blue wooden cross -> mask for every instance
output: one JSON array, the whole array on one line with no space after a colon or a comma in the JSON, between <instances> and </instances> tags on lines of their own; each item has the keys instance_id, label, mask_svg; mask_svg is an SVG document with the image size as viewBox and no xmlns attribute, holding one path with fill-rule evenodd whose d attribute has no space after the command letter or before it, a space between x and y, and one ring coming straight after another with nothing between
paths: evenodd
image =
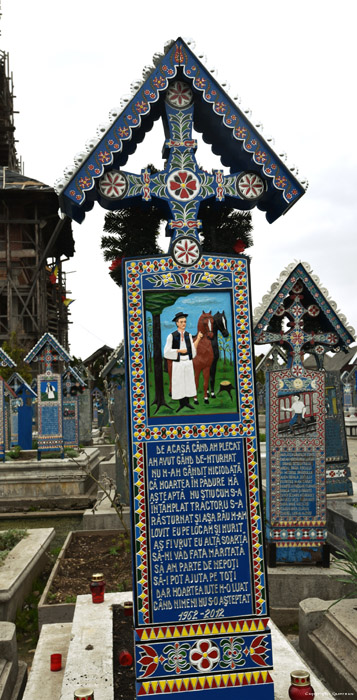
<instances>
[{"instance_id":1,"label":"blue wooden cross","mask_svg":"<svg viewBox=\"0 0 357 700\"><path fill-rule=\"evenodd\" d=\"M99 181L99 200L104 207L114 209L129 206L140 198L146 202L156 198L164 210L168 220L165 234L171 238L169 252L179 264L186 266L194 264L201 255L199 232L202 227L202 223L199 218L199 208L201 203L211 198L219 202L227 201L232 207L242 210L250 209L265 192L266 182L255 172L241 172L225 175L222 170L214 170L210 173L198 167L196 157L197 141L192 138L194 99L194 94L188 83L177 81L169 85L166 97L164 126L166 138L164 146L163 155L166 160L165 169L153 175L148 169L143 169L140 175L125 171L113 170L106 172Z\"/></svg>"},{"instance_id":2,"label":"blue wooden cross","mask_svg":"<svg viewBox=\"0 0 357 700\"><path fill-rule=\"evenodd\" d=\"M281 317L285 315L289 318L289 326L287 330L282 330L279 332L272 332L260 328L261 324L257 324L255 331L255 344L278 343L287 344L290 350L288 354L287 368L297 377L303 374L304 369L302 363L304 350L307 353L307 346L309 346L308 352L314 354L317 358L321 367L324 354L338 345L339 339L338 335L333 332L324 333L320 332L306 331L304 328L304 318L309 317L316 317L321 313L318 304L310 304L306 309L301 302L304 286L299 280L292 289L291 294L293 301L289 308L285 308L282 303L275 311L274 316Z\"/></svg>"}]
</instances>

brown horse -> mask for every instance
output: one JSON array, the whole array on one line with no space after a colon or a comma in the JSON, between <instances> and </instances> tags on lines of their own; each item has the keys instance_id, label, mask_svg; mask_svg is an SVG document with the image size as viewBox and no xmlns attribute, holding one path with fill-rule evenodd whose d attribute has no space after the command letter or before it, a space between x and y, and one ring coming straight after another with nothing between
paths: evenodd
<instances>
[{"instance_id":1,"label":"brown horse","mask_svg":"<svg viewBox=\"0 0 357 700\"><path fill-rule=\"evenodd\" d=\"M197 333L193 340L195 341L199 332L201 332L202 336L197 346L196 352L197 352L196 356L193 360L194 371L195 375L196 390L198 390L200 374L203 373L204 391L204 403L208 404L210 371L210 369L214 359L214 355L211 340L213 337L213 330L214 320L211 311L207 313L203 311L198 321ZM193 403L198 404L197 394Z\"/></svg>"}]
</instances>

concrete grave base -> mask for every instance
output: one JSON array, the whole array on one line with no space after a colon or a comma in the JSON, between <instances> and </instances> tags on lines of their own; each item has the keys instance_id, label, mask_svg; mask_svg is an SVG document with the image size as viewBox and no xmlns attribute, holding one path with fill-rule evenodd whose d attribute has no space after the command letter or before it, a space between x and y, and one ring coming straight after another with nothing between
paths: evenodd
<instances>
[{"instance_id":1,"label":"concrete grave base","mask_svg":"<svg viewBox=\"0 0 357 700\"><path fill-rule=\"evenodd\" d=\"M357 696L357 599L343 600L328 608L333 601L324 601L318 598L310 598L305 600L300 604L299 625L299 641L300 647L317 669L321 670L324 676L336 693Z\"/></svg>"},{"instance_id":2,"label":"concrete grave base","mask_svg":"<svg viewBox=\"0 0 357 700\"><path fill-rule=\"evenodd\" d=\"M27 678L27 667L25 663L18 660L16 636L16 628L14 624L10 622L0 622L0 700L20 700L22 697Z\"/></svg>"},{"instance_id":3,"label":"concrete grave base","mask_svg":"<svg viewBox=\"0 0 357 700\"><path fill-rule=\"evenodd\" d=\"M59 623L44 626L40 635L25 691L23 696L23 700L40 700L40 698L47 698L55 700L60 698L61 691L66 665L68 649L71 638L72 623ZM52 653L60 653L62 656L62 670L55 672L51 672L50 667L50 657Z\"/></svg>"},{"instance_id":4,"label":"concrete grave base","mask_svg":"<svg viewBox=\"0 0 357 700\"><path fill-rule=\"evenodd\" d=\"M22 539L10 552L6 558L4 563L0 568L0 619L5 620L14 621L16 616L17 609L20 608L24 600L31 590L33 582L46 565L46 553L55 534L54 528L39 528L37 529L27 530L27 536Z\"/></svg>"},{"instance_id":5,"label":"concrete grave base","mask_svg":"<svg viewBox=\"0 0 357 700\"><path fill-rule=\"evenodd\" d=\"M357 503L357 484L353 482L354 495L349 497L336 497L327 499L327 517L328 541L333 551L340 550L344 548L348 539L352 537L357 538L357 508L355 507Z\"/></svg>"},{"instance_id":6,"label":"concrete grave base","mask_svg":"<svg viewBox=\"0 0 357 700\"><path fill-rule=\"evenodd\" d=\"M38 507L43 500L47 506L53 501L60 499L82 499L87 493L92 493L97 488L89 475L85 473L84 467L88 470L97 478L99 473L99 465L102 457L98 448L88 448L75 459L66 458L42 459L39 463L36 459L28 460L16 460L6 461L3 465L0 472L0 511L5 512L11 510L11 502L17 507L21 502L23 510L25 503L34 499Z\"/></svg>"},{"instance_id":7,"label":"concrete grave base","mask_svg":"<svg viewBox=\"0 0 357 700\"><path fill-rule=\"evenodd\" d=\"M354 586L345 584L338 579L346 579L341 570L336 567L335 563L331 562L330 568L326 569L316 566L278 566L274 568L268 567L268 580L270 613L273 620L278 626L284 628L299 622L299 603L307 598L321 596L326 600L338 599L344 594L353 592Z\"/></svg>"},{"instance_id":8,"label":"concrete grave base","mask_svg":"<svg viewBox=\"0 0 357 700\"><path fill-rule=\"evenodd\" d=\"M114 508L113 508L109 499L106 497L102 499L100 497L100 503L95 508L95 512L91 509L85 510L82 520L82 526L83 530L115 530L124 531L123 525ZM130 510L128 506L123 506L123 518L129 533L131 526ZM100 492L98 492L98 496L100 496Z\"/></svg>"},{"instance_id":9,"label":"concrete grave base","mask_svg":"<svg viewBox=\"0 0 357 700\"><path fill-rule=\"evenodd\" d=\"M73 700L73 694L76 687L86 685L94 688L95 696L103 700L113 700L112 621L112 606L120 604L132 599L132 592L106 594L104 604L93 605L90 595L78 596L73 623L44 625L42 629L25 693L24 700L32 700L36 698L49 697L53 700ZM273 660L275 669L272 673L275 686L275 700L286 700L290 683L290 672L300 668L310 672L311 683L315 691L315 697L323 697L332 700L332 696L275 625L271 623L273 646ZM63 667L66 659L66 667L58 673L50 673L49 654L55 651L62 653ZM135 700L133 697L126 700Z\"/></svg>"}]
</instances>

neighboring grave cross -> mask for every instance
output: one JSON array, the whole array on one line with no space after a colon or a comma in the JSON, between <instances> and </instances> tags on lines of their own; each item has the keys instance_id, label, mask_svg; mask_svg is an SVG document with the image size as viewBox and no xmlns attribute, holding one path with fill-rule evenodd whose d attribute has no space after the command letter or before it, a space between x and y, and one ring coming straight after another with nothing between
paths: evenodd
<instances>
[{"instance_id":1,"label":"neighboring grave cross","mask_svg":"<svg viewBox=\"0 0 357 700\"><path fill-rule=\"evenodd\" d=\"M188 83L177 81L170 85L167 91L165 106L166 117L164 128L169 137L165 140L163 156L167 159L165 169L153 175L145 168L140 175L116 170L109 171L99 180L99 190L107 205L110 198L118 209L117 199L123 200L123 206L128 206L133 198L141 197L145 202L157 197L169 214L166 235L171 237L170 252L178 264L185 266L193 265L201 257L201 250L199 233L203 223L198 219L200 203L213 197L218 202L223 202L227 197L232 207L242 210L250 209L252 204L264 194L266 187L265 181L255 172L240 172L225 176L222 170L214 170L211 174L199 168L195 155L197 141L192 138L194 94ZM262 151L259 157L264 160L265 155Z\"/></svg>"},{"instance_id":2,"label":"neighboring grave cross","mask_svg":"<svg viewBox=\"0 0 357 700\"><path fill-rule=\"evenodd\" d=\"M0 366L5 368L6 367L12 368L16 366L16 364L11 358L5 351L4 349L0 347Z\"/></svg>"},{"instance_id":3,"label":"neighboring grave cross","mask_svg":"<svg viewBox=\"0 0 357 700\"><path fill-rule=\"evenodd\" d=\"M38 355L38 361L44 363L44 370L46 374L51 375L53 372L53 368L52 366L54 362L58 362L60 358L56 351L52 348L50 344L46 344L44 348L42 353Z\"/></svg>"},{"instance_id":4,"label":"neighboring grave cross","mask_svg":"<svg viewBox=\"0 0 357 700\"><path fill-rule=\"evenodd\" d=\"M62 360L64 362L69 363L72 359L70 355L50 333L46 333L41 338L27 355L24 359L24 361L30 364L34 362L40 362L44 363L44 372L47 376L51 376L54 372L53 368L53 364Z\"/></svg>"},{"instance_id":5,"label":"neighboring grave cross","mask_svg":"<svg viewBox=\"0 0 357 700\"><path fill-rule=\"evenodd\" d=\"M333 349L337 344L339 339L336 333L331 332L323 333L304 330L305 321L306 317L317 317L321 311L316 304L310 304L306 309L302 304L304 285L299 281L293 287L290 294L293 300L291 306L287 308L282 304L277 308L274 314L275 317L281 317L285 315L289 317L289 329L279 331L281 332L259 331L256 326L255 344L276 343L287 344L290 349L288 356L287 368L297 377L303 374L303 370L302 361L304 352L309 352L314 354L318 359L321 366L325 352Z\"/></svg>"}]
</instances>

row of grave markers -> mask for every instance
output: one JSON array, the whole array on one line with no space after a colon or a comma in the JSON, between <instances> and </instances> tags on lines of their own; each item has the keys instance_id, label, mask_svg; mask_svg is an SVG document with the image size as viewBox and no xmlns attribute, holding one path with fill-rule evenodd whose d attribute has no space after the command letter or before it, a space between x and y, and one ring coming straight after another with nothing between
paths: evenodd
<instances>
[{"instance_id":1,"label":"row of grave markers","mask_svg":"<svg viewBox=\"0 0 357 700\"><path fill-rule=\"evenodd\" d=\"M42 362L45 366L45 371L37 376L37 392L15 371L7 383L0 377L0 459L5 460L5 449L19 444L24 449L32 449L32 426L33 414L32 401L37 398L38 422L38 460L45 451L57 451L63 456L65 446L79 447L79 405L78 392L87 385L78 372L69 365L62 374L54 372L53 363L61 360L69 364L71 357L51 334L46 332L24 359L27 363ZM0 362L3 367L15 368L15 364L6 352L0 348ZM5 396L9 396L9 418L5 402Z\"/></svg>"}]
</instances>

